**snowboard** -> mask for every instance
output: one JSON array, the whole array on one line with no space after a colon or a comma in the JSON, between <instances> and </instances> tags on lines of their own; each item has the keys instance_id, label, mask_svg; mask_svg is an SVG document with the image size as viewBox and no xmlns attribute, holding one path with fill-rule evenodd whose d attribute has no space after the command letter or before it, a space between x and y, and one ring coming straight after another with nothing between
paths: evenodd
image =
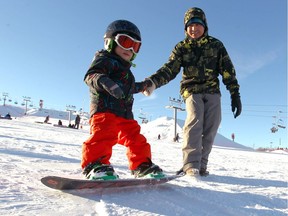
<instances>
[{"instance_id":1,"label":"snowboard","mask_svg":"<svg viewBox=\"0 0 288 216\"><path fill-rule=\"evenodd\" d=\"M125 179L107 180L94 180L96 181L77 179L68 178L57 176L47 176L42 178L41 181L44 185L53 189L62 190L71 190L88 189L92 189L115 188L127 187L136 186L148 186L162 184L177 178L181 177L183 175L170 175L172 176L167 176L160 178L138 178L140 179L134 178Z\"/></svg>"}]
</instances>

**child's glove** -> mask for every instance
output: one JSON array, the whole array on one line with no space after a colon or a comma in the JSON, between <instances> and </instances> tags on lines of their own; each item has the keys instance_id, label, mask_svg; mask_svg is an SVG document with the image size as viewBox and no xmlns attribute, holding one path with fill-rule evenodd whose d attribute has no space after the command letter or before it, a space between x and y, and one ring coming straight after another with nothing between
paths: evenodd
<instances>
[{"instance_id":1,"label":"child's glove","mask_svg":"<svg viewBox=\"0 0 288 216\"><path fill-rule=\"evenodd\" d=\"M242 109L242 105L241 103L240 96L239 92L237 92L231 95L231 103L232 111L234 115L234 118L238 117L241 113ZM236 113L234 113L235 111L236 109Z\"/></svg>"},{"instance_id":2,"label":"child's glove","mask_svg":"<svg viewBox=\"0 0 288 216\"><path fill-rule=\"evenodd\" d=\"M116 98L119 99L125 98L125 96L122 90L119 86L118 84L117 84L112 80L106 76L102 76L98 81L98 85L100 86L111 95Z\"/></svg>"},{"instance_id":3,"label":"child's glove","mask_svg":"<svg viewBox=\"0 0 288 216\"><path fill-rule=\"evenodd\" d=\"M152 79L148 78L146 78L144 82L145 87L143 91L143 94L146 96L150 96L156 88L156 86L154 82L153 83Z\"/></svg>"}]
</instances>

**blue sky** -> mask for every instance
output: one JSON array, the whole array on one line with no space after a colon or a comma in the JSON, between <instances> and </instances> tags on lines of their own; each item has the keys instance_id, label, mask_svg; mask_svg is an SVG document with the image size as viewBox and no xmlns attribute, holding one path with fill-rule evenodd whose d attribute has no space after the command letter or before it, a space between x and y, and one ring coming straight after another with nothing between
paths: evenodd
<instances>
[{"instance_id":1,"label":"blue sky","mask_svg":"<svg viewBox=\"0 0 288 216\"><path fill-rule=\"evenodd\" d=\"M165 0L117 1L107 0L103 1L83 0L0 0L0 98L5 91L13 101L22 102L23 96L30 97L36 107L40 99L44 99L44 107L59 109L65 109L67 104L89 111L89 100L88 87L83 83L83 78L96 51L103 48L103 36L107 26L116 19L127 19L136 24L142 33L142 46L140 52L134 62L138 66L132 70L137 81L141 81L152 74L166 62L173 48L184 36L183 17L188 8L196 6L202 8L206 13L209 29L209 34L221 40L227 49L234 64L240 86L240 91L243 107L242 115L234 120L231 110L229 93L222 84L222 122L218 132L229 138L235 132L235 141L251 147L278 147L287 147L287 129L279 129L277 133L271 133L270 129L275 121L275 116L279 116L283 125L287 126L287 0L268 1L258 0L245 0L239 1L223 0L219 1L209 0L193 1ZM179 83L181 79L181 72L176 79L156 91L152 96L148 98L141 94L135 95L134 115L137 120L141 111L145 113L147 118L152 120L160 116L168 116L173 117L173 110L164 108L170 104L169 97L179 98ZM185 120L186 112L178 112L178 118Z\"/></svg>"}]
</instances>

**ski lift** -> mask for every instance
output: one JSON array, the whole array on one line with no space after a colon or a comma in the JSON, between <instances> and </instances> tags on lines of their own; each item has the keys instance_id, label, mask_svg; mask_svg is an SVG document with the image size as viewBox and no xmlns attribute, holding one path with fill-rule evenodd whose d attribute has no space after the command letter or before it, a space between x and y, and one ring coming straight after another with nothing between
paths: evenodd
<instances>
[{"instance_id":1,"label":"ski lift","mask_svg":"<svg viewBox=\"0 0 288 216\"><path fill-rule=\"evenodd\" d=\"M146 114L142 113L141 112L139 116L138 116L140 120L141 118L142 122L143 123L148 123L148 121L146 117Z\"/></svg>"},{"instance_id":2,"label":"ski lift","mask_svg":"<svg viewBox=\"0 0 288 216\"><path fill-rule=\"evenodd\" d=\"M12 102L12 99L8 99L9 102Z\"/></svg>"},{"instance_id":3,"label":"ski lift","mask_svg":"<svg viewBox=\"0 0 288 216\"><path fill-rule=\"evenodd\" d=\"M143 120L144 119L146 119L146 116L147 114L143 112L142 108L141 107L140 112L138 117Z\"/></svg>"},{"instance_id":4,"label":"ski lift","mask_svg":"<svg viewBox=\"0 0 288 216\"><path fill-rule=\"evenodd\" d=\"M272 133L274 133L278 131L278 128L274 127L272 127L271 130Z\"/></svg>"},{"instance_id":5,"label":"ski lift","mask_svg":"<svg viewBox=\"0 0 288 216\"><path fill-rule=\"evenodd\" d=\"M146 119L146 117L138 116L140 119Z\"/></svg>"},{"instance_id":6,"label":"ski lift","mask_svg":"<svg viewBox=\"0 0 288 216\"><path fill-rule=\"evenodd\" d=\"M16 101L13 103L17 105L19 103Z\"/></svg>"},{"instance_id":7,"label":"ski lift","mask_svg":"<svg viewBox=\"0 0 288 216\"><path fill-rule=\"evenodd\" d=\"M23 102L20 104L23 106L26 104Z\"/></svg>"},{"instance_id":8,"label":"ski lift","mask_svg":"<svg viewBox=\"0 0 288 216\"><path fill-rule=\"evenodd\" d=\"M148 123L148 121L146 117L140 115L138 116L142 121L142 123Z\"/></svg>"},{"instance_id":9,"label":"ski lift","mask_svg":"<svg viewBox=\"0 0 288 216\"><path fill-rule=\"evenodd\" d=\"M283 120L280 118L279 118L277 127L278 126L280 128L284 129L287 127L283 125Z\"/></svg>"}]
</instances>

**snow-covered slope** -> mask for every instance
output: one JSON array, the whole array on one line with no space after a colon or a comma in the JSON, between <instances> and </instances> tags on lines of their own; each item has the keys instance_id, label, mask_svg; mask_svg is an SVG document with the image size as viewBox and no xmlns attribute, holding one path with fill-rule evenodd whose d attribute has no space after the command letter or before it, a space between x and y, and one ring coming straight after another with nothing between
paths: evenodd
<instances>
[{"instance_id":1,"label":"snow-covered slope","mask_svg":"<svg viewBox=\"0 0 288 216\"><path fill-rule=\"evenodd\" d=\"M283 216L288 214L287 203L288 158L286 154L263 153L236 148L214 146L209 161L209 170L211 175L197 179L184 177L156 187L147 187L118 189L71 191L61 192L46 187L40 183L41 177L48 175L58 175L83 179L80 166L81 154L81 143L89 137L89 128L80 130L56 127L46 124L37 124L29 118L35 118L27 116L11 120L0 119L0 215L23 216L39 215L43 216L82 215L95 215L108 216L113 215L136 216L155 216L161 215L174 216L178 215L185 216L203 215L210 216L236 216L240 215L267 216ZM142 132L147 135L153 154L153 162L157 164L168 174L174 174L182 165L181 143L171 141L171 124L169 119L163 119L143 127ZM123 146L117 145L113 148L112 164L122 179L131 177L127 167L126 150ZM163 139L158 140L156 135L161 132Z\"/></svg>"},{"instance_id":2,"label":"snow-covered slope","mask_svg":"<svg viewBox=\"0 0 288 216\"><path fill-rule=\"evenodd\" d=\"M34 122L36 121L43 122L48 114L50 118L50 123L54 124L58 124L58 120L62 120L62 122L66 125L70 124L68 123L74 123L71 121L74 121L77 114L81 115L81 124L88 124L89 114L84 112L78 113L80 112L71 112L64 110L58 110L42 108L43 109L36 108L28 109L26 113L25 108L17 106L9 105L4 106L0 105L0 112L1 116L5 116L9 112L13 120L14 119L21 117L26 118L31 121Z\"/></svg>"},{"instance_id":3,"label":"snow-covered slope","mask_svg":"<svg viewBox=\"0 0 288 216\"><path fill-rule=\"evenodd\" d=\"M167 139L172 141L175 135L175 120L171 118L167 117L161 117L157 119L146 124L142 124L141 127L144 134L146 136L152 139L158 137L158 134L160 134L161 139ZM214 145L219 146L233 148L238 148L242 149L253 150L250 148L245 146L228 139L222 135L218 133L215 138L214 143ZM180 141L181 143L181 138L183 138L183 131L182 129L184 125L184 121L182 120L178 120L177 122L176 131L180 136Z\"/></svg>"},{"instance_id":4,"label":"snow-covered slope","mask_svg":"<svg viewBox=\"0 0 288 216\"><path fill-rule=\"evenodd\" d=\"M8 105L2 106L4 105L0 105L0 114L1 116L5 116L8 112L10 114L12 118L23 116L25 113L25 109L21 107L17 106Z\"/></svg>"},{"instance_id":5,"label":"snow-covered slope","mask_svg":"<svg viewBox=\"0 0 288 216\"><path fill-rule=\"evenodd\" d=\"M25 111L23 107L11 106L10 104L5 106L0 106L0 114L3 116L8 113L10 113L12 117L25 117L33 121L44 121L46 116L49 115L51 120L50 120L52 124L57 124L59 119L64 120L64 124L67 126L69 118L69 112L65 111L54 110L48 109L38 109L34 108L27 111L26 115L24 115ZM173 140L174 136L175 126L173 118L165 117L161 117L148 123L141 125L142 131L144 131L145 136L152 138L152 139L158 137L158 134L160 134L162 140L163 139ZM230 140L218 133L215 138L214 145L219 146L235 148L250 149L250 148ZM180 137L180 142L183 137L182 133L183 133L182 129L184 125L184 120L177 119L177 123L176 130ZM89 115L86 113L81 113L81 124L85 126L85 124L88 125L88 121ZM75 113L70 116L71 120L75 120Z\"/></svg>"}]
</instances>

